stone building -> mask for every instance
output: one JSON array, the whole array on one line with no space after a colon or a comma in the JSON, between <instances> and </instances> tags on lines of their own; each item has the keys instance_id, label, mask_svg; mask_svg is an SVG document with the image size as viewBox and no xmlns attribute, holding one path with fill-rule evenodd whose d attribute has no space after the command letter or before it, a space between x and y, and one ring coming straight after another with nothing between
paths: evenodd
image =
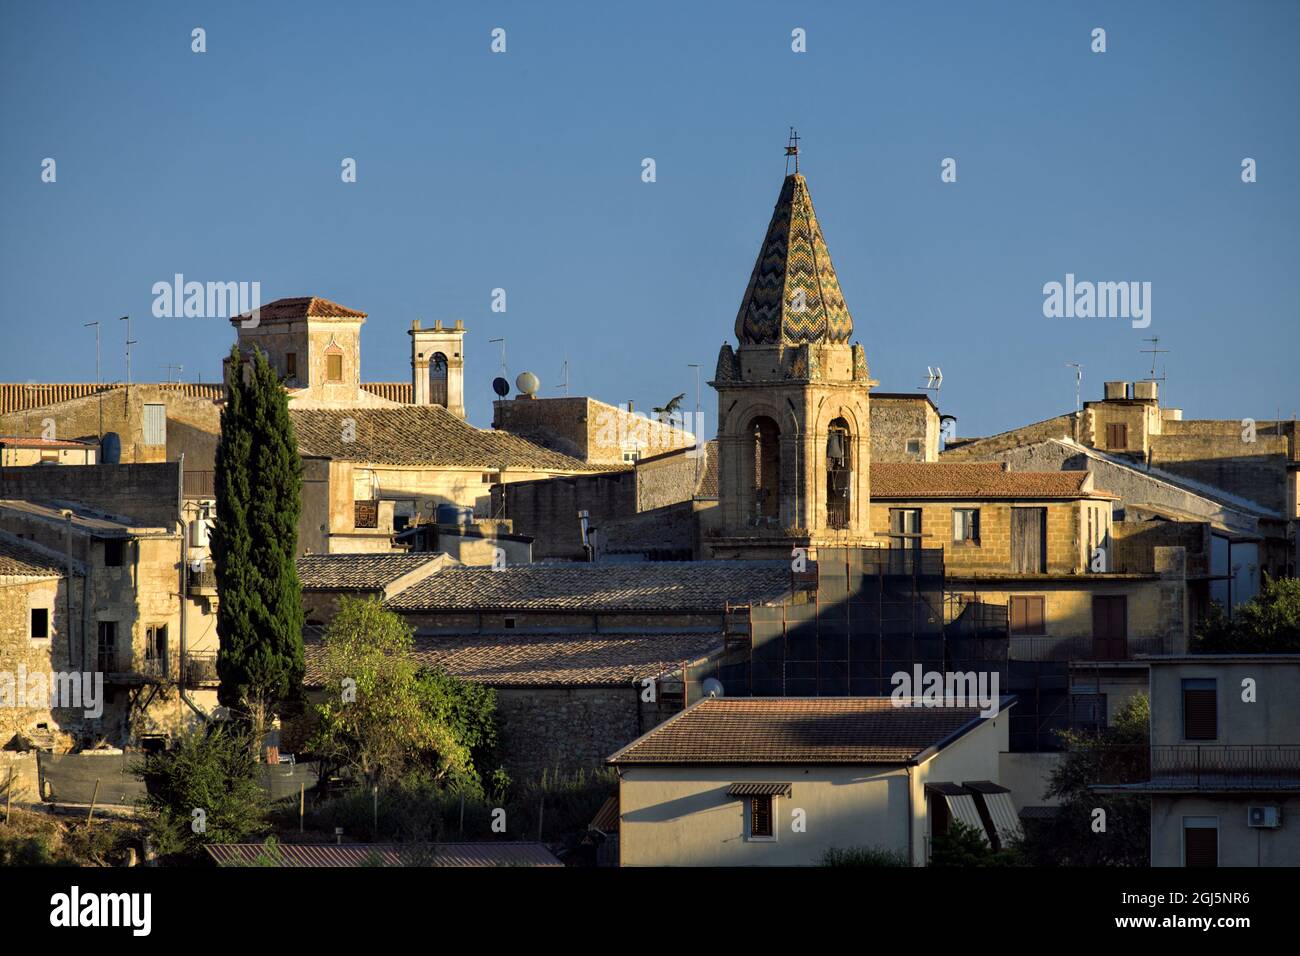
<instances>
[{"instance_id":1,"label":"stone building","mask_svg":"<svg viewBox=\"0 0 1300 956\"><path fill-rule=\"evenodd\" d=\"M0 467L30 465L93 464L97 461L98 447L96 443L85 441L14 437L0 437Z\"/></svg>"},{"instance_id":2,"label":"stone building","mask_svg":"<svg viewBox=\"0 0 1300 956\"><path fill-rule=\"evenodd\" d=\"M341 597L372 598L382 601L394 598L407 588L452 563L445 554L395 552L391 553L315 554L300 556L295 564L302 592L306 623L313 625L327 625L337 612Z\"/></svg>"},{"instance_id":3,"label":"stone building","mask_svg":"<svg viewBox=\"0 0 1300 956\"><path fill-rule=\"evenodd\" d=\"M589 474L602 468L551 450L512 434L476 428L437 404L365 409L290 409L303 463L303 509L299 529L300 553L331 553L393 550L396 536L417 526L440 524L439 507L449 506L460 515L453 523L475 524L483 534L511 533L508 524L492 521L491 490L495 484L557 476ZM508 540L500 545L508 552L513 546Z\"/></svg>"},{"instance_id":4,"label":"stone building","mask_svg":"<svg viewBox=\"0 0 1300 956\"><path fill-rule=\"evenodd\" d=\"M629 465L641 459L693 448L698 443L690 430L679 426L686 423L681 414L653 418L629 408L618 407L587 397L541 398L522 392L513 399L494 401L493 428L521 436L549 448L594 464L616 467Z\"/></svg>"},{"instance_id":5,"label":"stone building","mask_svg":"<svg viewBox=\"0 0 1300 956\"><path fill-rule=\"evenodd\" d=\"M870 390L873 385L862 345L849 343L854 330L803 175L796 172L785 179L734 325L738 348L723 344L711 386L718 391L719 506L705 532L707 553L722 558L788 556L795 546L816 550L819 544L846 546L866 544L870 539Z\"/></svg>"},{"instance_id":6,"label":"stone building","mask_svg":"<svg viewBox=\"0 0 1300 956\"><path fill-rule=\"evenodd\" d=\"M102 678L104 694L101 711L93 716L69 709L53 711L37 722L46 724L54 749L67 750L103 741L116 746L138 746L152 737L165 737L200 719L215 706L216 600L212 577L201 570L208 559L206 541L183 524L180 470L177 463L3 469L0 479L0 536L63 566L63 611L60 617L54 583L40 584L51 635L39 648L46 669Z\"/></svg>"}]
</instances>

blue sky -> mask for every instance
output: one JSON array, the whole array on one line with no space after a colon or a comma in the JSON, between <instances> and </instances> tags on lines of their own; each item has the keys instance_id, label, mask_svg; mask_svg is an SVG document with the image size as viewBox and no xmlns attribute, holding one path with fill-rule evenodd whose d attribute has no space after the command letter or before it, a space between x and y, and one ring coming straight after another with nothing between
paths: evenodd
<instances>
[{"instance_id":1,"label":"blue sky","mask_svg":"<svg viewBox=\"0 0 1300 956\"><path fill-rule=\"evenodd\" d=\"M167 364L183 364L185 380L215 380L233 332L223 319L154 319L151 287L178 272L195 281L261 281L263 300L314 293L370 313L362 338L365 380L408 379L410 319L463 319L467 326L466 396L471 421L486 426L501 353L488 339L505 335L510 376L530 368L553 396L567 354L572 392L646 408L694 388L693 361L709 376L732 323L783 177L786 128L798 126L809 185L860 340L882 391L911 391L924 383L926 365L943 366L942 410L959 416L958 435L984 434L1070 410L1075 393L1070 361L1084 364L1085 397L1099 398L1102 380L1144 376L1143 337L1159 335L1168 376L1165 397L1189 416L1262 419L1300 407L1295 367L1300 343L1300 184L1291 165L1300 153L1300 5L1294 2L992 3L496 4L279 2L273 3L7 3L0 7L0 281L0 381L94 380L93 319L104 321L104 379L124 378L122 314L132 314L134 379L165 380ZM1070 273L1082 280L1152 282L1152 323L1043 317L1043 285ZM1258 183L1241 183L1242 158L1258 161ZM506 29L507 53L489 52L492 28ZM957 159L957 183L939 182L944 157ZM358 182L341 182L342 158L358 160ZM1107 29L1107 52L1090 52L1092 28ZM191 53L192 28L207 30L207 53ZM43 158L57 159L57 183L41 183ZM489 310L495 287L507 289L507 313ZM793 28L807 30L807 53L791 52ZM656 159L657 182L641 182L642 158ZM716 402L706 385L703 398L711 432Z\"/></svg>"}]
</instances>

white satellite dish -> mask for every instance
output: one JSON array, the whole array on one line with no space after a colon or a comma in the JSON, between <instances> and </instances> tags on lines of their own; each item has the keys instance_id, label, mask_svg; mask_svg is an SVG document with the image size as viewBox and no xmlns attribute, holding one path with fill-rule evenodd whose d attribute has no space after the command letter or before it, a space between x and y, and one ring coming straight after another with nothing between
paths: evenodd
<instances>
[{"instance_id":1,"label":"white satellite dish","mask_svg":"<svg viewBox=\"0 0 1300 956\"><path fill-rule=\"evenodd\" d=\"M706 698L720 698L724 696L724 689L722 684L717 678L708 678L702 682L702 692Z\"/></svg>"}]
</instances>

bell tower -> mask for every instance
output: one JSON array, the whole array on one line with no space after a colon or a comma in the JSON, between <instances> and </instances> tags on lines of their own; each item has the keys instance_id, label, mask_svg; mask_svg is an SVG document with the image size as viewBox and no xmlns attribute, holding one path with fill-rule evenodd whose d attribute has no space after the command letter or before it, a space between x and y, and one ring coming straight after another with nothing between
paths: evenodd
<instances>
[{"instance_id":1,"label":"bell tower","mask_svg":"<svg viewBox=\"0 0 1300 956\"><path fill-rule=\"evenodd\" d=\"M459 417L465 418L463 390L463 340L466 331L462 320L456 320L453 328L445 328L439 319L431 329L422 328L418 319L413 321L408 333L412 338L412 402L416 405L441 405Z\"/></svg>"},{"instance_id":2,"label":"bell tower","mask_svg":"<svg viewBox=\"0 0 1300 956\"><path fill-rule=\"evenodd\" d=\"M863 346L849 342L854 328L803 176L798 170L798 145L793 133L786 155L795 157L795 171L786 175L735 322L736 346L722 345L712 386L719 395L719 517L706 548L716 558L788 558L793 547L806 547L814 558L817 545L862 547L876 544L870 533L870 389L877 383L870 378Z\"/></svg>"}]
</instances>

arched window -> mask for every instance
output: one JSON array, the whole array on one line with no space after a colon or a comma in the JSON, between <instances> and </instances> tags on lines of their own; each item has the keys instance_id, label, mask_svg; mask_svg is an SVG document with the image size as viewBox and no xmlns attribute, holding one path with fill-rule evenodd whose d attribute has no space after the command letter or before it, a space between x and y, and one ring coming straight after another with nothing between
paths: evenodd
<instances>
[{"instance_id":1,"label":"arched window","mask_svg":"<svg viewBox=\"0 0 1300 956\"><path fill-rule=\"evenodd\" d=\"M430 403L446 407L448 402L447 388L448 374L448 361L444 353L436 352L431 357L429 364L430 388Z\"/></svg>"},{"instance_id":2,"label":"arched window","mask_svg":"<svg viewBox=\"0 0 1300 956\"><path fill-rule=\"evenodd\" d=\"M828 429L826 463L826 482L827 526L833 529L845 529L849 528L850 500L853 469L851 435L847 421L841 417L831 421Z\"/></svg>"},{"instance_id":3,"label":"arched window","mask_svg":"<svg viewBox=\"0 0 1300 956\"><path fill-rule=\"evenodd\" d=\"M776 520L780 514L780 495L779 491L781 467L780 434L778 426L770 417L760 416L751 421L748 431L752 442L751 473L749 485L752 494L751 503L751 513L754 518Z\"/></svg>"}]
</instances>

